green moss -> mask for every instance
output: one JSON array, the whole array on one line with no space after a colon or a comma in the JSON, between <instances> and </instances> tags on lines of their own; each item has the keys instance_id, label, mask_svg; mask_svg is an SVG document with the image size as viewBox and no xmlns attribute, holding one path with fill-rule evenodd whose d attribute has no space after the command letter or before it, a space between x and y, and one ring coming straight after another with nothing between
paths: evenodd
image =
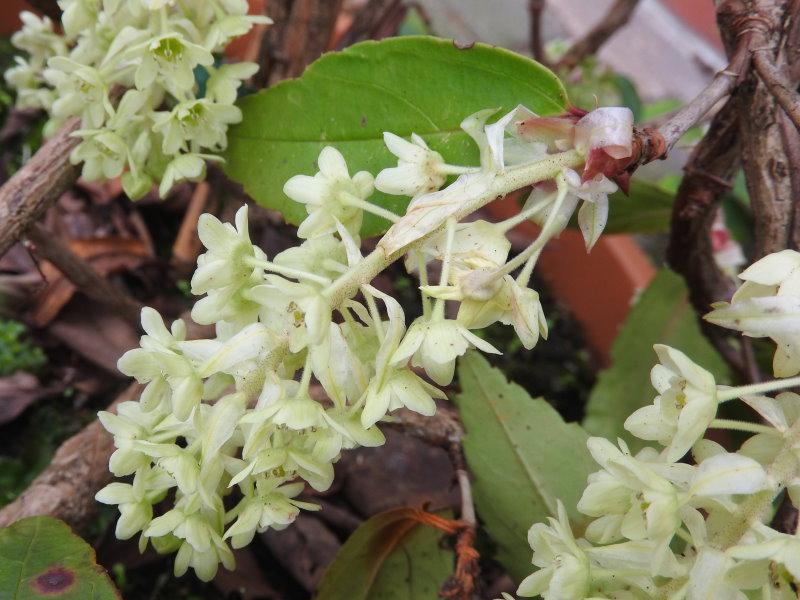
<instances>
[{"instance_id":1,"label":"green moss","mask_svg":"<svg viewBox=\"0 0 800 600\"><path fill-rule=\"evenodd\" d=\"M32 343L26 336L27 330L23 324L12 320L0 320L0 377L11 375L17 371L26 371L35 372L41 369L47 361L45 354L40 348Z\"/></svg>"}]
</instances>

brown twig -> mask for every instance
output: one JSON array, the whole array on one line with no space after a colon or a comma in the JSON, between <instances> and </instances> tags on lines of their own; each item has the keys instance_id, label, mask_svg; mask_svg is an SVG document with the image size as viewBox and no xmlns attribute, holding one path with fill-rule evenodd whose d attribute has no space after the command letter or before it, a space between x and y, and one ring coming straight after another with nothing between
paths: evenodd
<instances>
[{"instance_id":1,"label":"brown twig","mask_svg":"<svg viewBox=\"0 0 800 600\"><path fill-rule=\"evenodd\" d=\"M458 529L455 549L457 557L455 572L445 583L440 593L442 598L471 600L476 588L476 580L479 573L478 554L473 545L475 540L477 522L469 475L464 459L462 442L463 428L458 419L457 412L440 406L435 415L429 418L404 409L392 414L392 420L388 424L429 443L443 448L447 451L454 469L461 496L460 523Z\"/></svg>"},{"instance_id":2,"label":"brown twig","mask_svg":"<svg viewBox=\"0 0 800 600\"><path fill-rule=\"evenodd\" d=\"M574 43L557 63L557 68L564 69L573 69L585 58L596 53L605 42L614 35L617 31L628 23L634 11L638 4L639 0L617 0L604 18L579 40Z\"/></svg>"},{"instance_id":3,"label":"brown twig","mask_svg":"<svg viewBox=\"0 0 800 600\"><path fill-rule=\"evenodd\" d=\"M26 0L27 4L56 22L59 22L61 18L61 10L58 5L56 0Z\"/></svg>"},{"instance_id":4,"label":"brown twig","mask_svg":"<svg viewBox=\"0 0 800 600\"><path fill-rule=\"evenodd\" d=\"M796 167L790 164L787 140L792 143L781 125L783 110L767 85L751 70L740 85L736 97L739 114L741 157L755 222L755 244L754 259L789 247L794 210L791 170ZM752 41L751 49L770 48L779 69L789 71L784 58L777 50L787 39L783 27L789 0L757 0L747 3L749 11L733 25L748 34ZM789 137L800 141L800 133L796 130L789 132Z\"/></svg>"},{"instance_id":5,"label":"brown twig","mask_svg":"<svg viewBox=\"0 0 800 600\"><path fill-rule=\"evenodd\" d=\"M108 470L108 460L114 450L113 438L96 419L78 433L61 444L50 464L17 499L0 510L0 528L5 527L19 519L31 516L49 515L60 519L79 531L83 530L97 510L97 503L94 499L94 494L113 479ZM140 384L131 384L107 410L114 411L120 402L134 399L141 390Z\"/></svg>"},{"instance_id":6,"label":"brown twig","mask_svg":"<svg viewBox=\"0 0 800 600\"><path fill-rule=\"evenodd\" d=\"M480 571L479 562L479 554L474 546L477 524L476 515L469 477L464 458L462 445L460 441L449 444L448 453L455 470L462 501L460 515L463 526L457 535L455 547L457 558L455 572L444 584L439 595L443 598L463 600L470 600L473 596L476 589L476 580Z\"/></svg>"},{"instance_id":7,"label":"brown twig","mask_svg":"<svg viewBox=\"0 0 800 600\"><path fill-rule=\"evenodd\" d=\"M57 198L74 184L80 172L79 168L71 164L69 158L72 151L82 140L70 136L80 126L80 119L74 118L54 137L41 147L29 161L0 188L0 256L4 255L20 238L31 223L35 222Z\"/></svg>"},{"instance_id":8,"label":"brown twig","mask_svg":"<svg viewBox=\"0 0 800 600\"><path fill-rule=\"evenodd\" d=\"M195 262L200 251L201 245L197 235L197 227L199 218L204 211L208 202L210 190L210 184L206 181L201 181L195 188L173 245L172 258L173 263L179 266L189 265Z\"/></svg>"},{"instance_id":9,"label":"brown twig","mask_svg":"<svg viewBox=\"0 0 800 600\"><path fill-rule=\"evenodd\" d=\"M545 6L545 0L529 0L530 30L530 48L533 58L544 65L546 60L543 41L542 30L542 19Z\"/></svg>"},{"instance_id":10,"label":"brown twig","mask_svg":"<svg viewBox=\"0 0 800 600\"><path fill-rule=\"evenodd\" d=\"M737 112L733 103L729 102L726 106L713 120L707 134L694 149L685 168L685 174L677 193L673 209L667 257L670 267L685 277L689 291L689 299L699 316L709 311L712 302L730 298L735 288L733 281L721 271L714 260L710 232L722 198L732 188L732 179L738 164L738 141L739 129ZM747 368L740 353L731 347L725 330L702 321L703 332L740 374L746 375Z\"/></svg>"},{"instance_id":11,"label":"brown twig","mask_svg":"<svg viewBox=\"0 0 800 600\"><path fill-rule=\"evenodd\" d=\"M677 112L665 123L659 129L664 139L667 154L678 141L690 128L694 126L718 103L734 90L738 81L747 69L750 63L750 53L746 40L737 49L727 68L717 73L710 83L698 96Z\"/></svg>"},{"instance_id":12,"label":"brown twig","mask_svg":"<svg viewBox=\"0 0 800 600\"><path fill-rule=\"evenodd\" d=\"M285 79L299 76L307 66L327 50L340 12L342 0L270 0L269 12L274 24L265 33L259 61L261 68L256 77L257 84L262 87L267 87Z\"/></svg>"},{"instance_id":13,"label":"brown twig","mask_svg":"<svg viewBox=\"0 0 800 600\"><path fill-rule=\"evenodd\" d=\"M753 51L754 65L759 76L779 103L796 127L800 128L800 97L795 88L777 67L770 56L768 48L758 48Z\"/></svg>"},{"instance_id":14,"label":"brown twig","mask_svg":"<svg viewBox=\"0 0 800 600\"><path fill-rule=\"evenodd\" d=\"M633 144L634 149L630 159L626 159L623 168L631 171L644 164L666 157L683 135L702 120L711 109L735 90L737 83L749 66L751 54L749 50L747 41L743 41L738 47L727 68L717 73L707 87L691 101L664 121L656 128L635 128Z\"/></svg>"},{"instance_id":15,"label":"brown twig","mask_svg":"<svg viewBox=\"0 0 800 600\"><path fill-rule=\"evenodd\" d=\"M85 261L76 254L56 237L34 222L26 232L26 237L33 245L34 252L51 263L85 295L105 305L126 317L135 324L139 323L142 305L102 277Z\"/></svg>"},{"instance_id":16,"label":"brown twig","mask_svg":"<svg viewBox=\"0 0 800 600\"><path fill-rule=\"evenodd\" d=\"M369 39L379 40L395 34L406 15L408 8L401 0L369 0L366 5L357 12L352 23L337 44L337 49L342 49L361 41Z\"/></svg>"}]
</instances>

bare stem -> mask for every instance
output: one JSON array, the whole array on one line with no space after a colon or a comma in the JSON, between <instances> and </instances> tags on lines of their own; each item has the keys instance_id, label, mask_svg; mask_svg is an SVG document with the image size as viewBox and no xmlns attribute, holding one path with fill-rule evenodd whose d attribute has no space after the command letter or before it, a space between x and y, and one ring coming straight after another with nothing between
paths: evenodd
<instances>
[{"instance_id":1,"label":"bare stem","mask_svg":"<svg viewBox=\"0 0 800 600\"><path fill-rule=\"evenodd\" d=\"M35 246L34 251L40 256L50 262L85 295L107 306L123 315L138 326L142 305L127 294L106 280L85 261L57 238L34 222L28 230L26 236Z\"/></svg>"},{"instance_id":2,"label":"bare stem","mask_svg":"<svg viewBox=\"0 0 800 600\"><path fill-rule=\"evenodd\" d=\"M556 67L564 69L571 69L576 66L585 58L596 53L608 39L612 37L617 31L628 23L634 11L638 4L639 0L617 0L604 18L583 37L574 43L559 61Z\"/></svg>"},{"instance_id":3,"label":"bare stem","mask_svg":"<svg viewBox=\"0 0 800 600\"><path fill-rule=\"evenodd\" d=\"M729 95L735 88L740 78L749 66L751 54L747 45L743 43L739 46L728 67L717 73L707 87L696 97L677 112L659 128L659 132L663 135L666 146L666 153L670 151L678 141L690 128L694 126L721 100Z\"/></svg>"},{"instance_id":4,"label":"bare stem","mask_svg":"<svg viewBox=\"0 0 800 600\"><path fill-rule=\"evenodd\" d=\"M530 48L534 59L541 63L546 64L546 59L544 49L542 33L542 21L543 11L545 7L545 0L529 0L530 28Z\"/></svg>"},{"instance_id":5,"label":"bare stem","mask_svg":"<svg viewBox=\"0 0 800 600\"><path fill-rule=\"evenodd\" d=\"M767 48L761 47L753 50L753 61L756 72L796 127L800 130L800 96L772 59Z\"/></svg>"},{"instance_id":6,"label":"bare stem","mask_svg":"<svg viewBox=\"0 0 800 600\"><path fill-rule=\"evenodd\" d=\"M0 188L0 256L4 255L21 237L29 225L35 221L77 180L80 170L70 163L70 155L73 149L82 142L80 138L71 137L72 133L78 129L81 119L74 118L54 137L38 150L35 155Z\"/></svg>"}]
</instances>

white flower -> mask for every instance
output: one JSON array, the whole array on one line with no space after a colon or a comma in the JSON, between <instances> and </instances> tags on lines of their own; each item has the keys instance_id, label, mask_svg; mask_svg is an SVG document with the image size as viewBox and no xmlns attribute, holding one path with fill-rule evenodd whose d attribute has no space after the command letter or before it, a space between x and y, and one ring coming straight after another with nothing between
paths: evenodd
<instances>
[{"instance_id":1,"label":"white flower","mask_svg":"<svg viewBox=\"0 0 800 600\"><path fill-rule=\"evenodd\" d=\"M218 103L228 105L233 104L237 98L237 92L243 82L251 77L257 72L259 67L256 63L236 63L222 65L218 67L206 67L210 74L206 86L206 97Z\"/></svg>"},{"instance_id":2,"label":"white flower","mask_svg":"<svg viewBox=\"0 0 800 600\"><path fill-rule=\"evenodd\" d=\"M229 570L233 570L235 566L235 559L233 554L217 532L210 528L206 529L209 539L209 543L202 551L198 550L187 541L181 544L175 558L174 573L176 577L183 576L190 566L201 581L210 582L215 576L221 563Z\"/></svg>"},{"instance_id":3,"label":"white flower","mask_svg":"<svg viewBox=\"0 0 800 600\"><path fill-rule=\"evenodd\" d=\"M92 67L83 65L65 57L57 56L49 60L48 80L52 81L58 89L58 98L51 107L52 114L56 117L65 119L75 115L82 115L82 127L86 129L96 129L102 127L108 115L114 114L108 96L108 85L99 71Z\"/></svg>"},{"instance_id":4,"label":"white flower","mask_svg":"<svg viewBox=\"0 0 800 600\"><path fill-rule=\"evenodd\" d=\"M116 482L107 485L95 495L95 499L100 503L119 505L120 516L117 522L115 534L118 539L129 539L138 532L144 530L152 520L153 512L152 505L159 500L170 486L169 481L158 470L144 469L137 472L131 484Z\"/></svg>"},{"instance_id":5,"label":"white flower","mask_svg":"<svg viewBox=\"0 0 800 600\"><path fill-rule=\"evenodd\" d=\"M578 504L578 511L599 519L587 529L587 537L603 542L614 541L624 537L631 540L652 540L658 544L658 550L652 557L654 572L661 570L670 558L669 543L681 523L683 505L688 498L683 498L681 494L694 472L694 467L661 461L645 449L634 458L623 444L622 451L603 438L590 438L587 445L593 457L603 470L590 476L589 483Z\"/></svg>"},{"instance_id":6,"label":"white flower","mask_svg":"<svg viewBox=\"0 0 800 600\"><path fill-rule=\"evenodd\" d=\"M689 600L744 600L748 597L728 582L728 573L735 566L735 561L725 553L711 546L703 546L699 550L691 570L685 597Z\"/></svg>"},{"instance_id":7,"label":"white flower","mask_svg":"<svg viewBox=\"0 0 800 600\"><path fill-rule=\"evenodd\" d=\"M23 27L12 36L11 40L14 46L28 53L32 60L44 65L47 59L52 56L66 54L66 44L63 38L55 33L53 23L48 17L41 17L29 11L24 11L19 14Z\"/></svg>"},{"instance_id":8,"label":"white flower","mask_svg":"<svg viewBox=\"0 0 800 600\"><path fill-rule=\"evenodd\" d=\"M224 150L227 144L227 134L228 125L240 122L242 117L241 111L238 107L227 104L218 103L205 98L180 103L170 112L157 113L152 130L163 135L163 152L167 155L173 155L196 145L216 151Z\"/></svg>"},{"instance_id":9,"label":"white flower","mask_svg":"<svg viewBox=\"0 0 800 600\"><path fill-rule=\"evenodd\" d=\"M774 431L758 433L747 439L738 452L755 460L764 465L770 465L784 448L785 438L800 417L800 395L792 392L782 392L774 398L763 396L745 396L742 400L756 412L767 423L774 428ZM794 486L789 486L789 492L794 495Z\"/></svg>"},{"instance_id":10,"label":"white flower","mask_svg":"<svg viewBox=\"0 0 800 600\"><path fill-rule=\"evenodd\" d=\"M424 368L429 377L439 385L448 385L453 379L456 359L469 349L474 347L489 353L500 354L501 352L456 321L438 317L428 318L422 316L413 322L391 359L392 363L404 363L411 357L413 366Z\"/></svg>"},{"instance_id":11,"label":"white flower","mask_svg":"<svg viewBox=\"0 0 800 600\"><path fill-rule=\"evenodd\" d=\"M437 411L433 398L445 398L441 391L427 383L406 367L405 363L410 353L400 360L404 365L397 366L397 357L405 332L405 319L399 303L393 298L371 287L366 290L384 301L389 317L388 327L375 358L375 372L365 393L365 405L361 417L361 422L364 427L372 426L389 412L403 406L422 415L431 416Z\"/></svg>"},{"instance_id":12,"label":"white flower","mask_svg":"<svg viewBox=\"0 0 800 600\"><path fill-rule=\"evenodd\" d=\"M583 201L578 213L578 222L588 250L592 248L599 238L607 223L609 206L608 195L617 191L618 187L614 182L599 174L589 181L582 181L581 176L571 169L565 169L564 174L571 195Z\"/></svg>"},{"instance_id":13,"label":"white flower","mask_svg":"<svg viewBox=\"0 0 800 600\"><path fill-rule=\"evenodd\" d=\"M260 305L264 321L279 334L284 335L289 339L290 352L298 352L310 345L322 344L329 332L332 318L332 309L329 299L322 294L318 286L293 282L275 275L268 275L265 284L256 286L246 292L245 297Z\"/></svg>"},{"instance_id":14,"label":"white flower","mask_svg":"<svg viewBox=\"0 0 800 600\"><path fill-rule=\"evenodd\" d=\"M601 150L614 159L628 158L632 153L633 112L628 107L602 107L590 112L580 119L575 126L575 148L585 154L597 149Z\"/></svg>"},{"instance_id":15,"label":"white flower","mask_svg":"<svg viewBox=\"0 0 800 600\"><path fill-rule=\"evenodd\" d=\"M800 373L800 342L798 336L800 328L800 253L793 250L785 250L763 257L738 276L745 281L734 295L730 304L722 302L713 305L714 310L703 317L709 322L740 331L745 335L753 337L771 337L777 344L773 362L774 374L779 377L789 377Z\"/></svg>"},{"instance_id":16,"label":"white flower","mask_svg":"<svg viewBox=\"0 0 800 600\"><path fill-rule=\"evenodd\" d=\"M204 46L214 52L218 52L225 48L229 42L248 33L254 24L268 25L274 21L263 15L249 15L238 12L225 16L215 22L211 27L205 39Z\"/></svg>"},{"instance_id":17,"label":"white flower","mask_svg":"<svg viewBox=\"0 0 800 600\"><path fill-rule=\"evenodd\" d=\"M535 523L528 532L528 541L533 551L532 563L540 569L523 579L516 593L523 597L533 597L539 595L546 600L581 599L588 597L591 583L591 568L588 556L573 536L563 504L558 500L558 519L548 518L549 524Z\"/></svg>"},{"instance_id":18,"label":"white flower","mask_svg":"<svg viewBox=\"0 0 800 600\"><path fill-rule=\"evenodd\" d=\"M511 244L504 232L497 224L481 220L456 224L450 249L451 273L450 282L460 288L463 278L478 269L492 269L502 266L506 261L511 248ZM412 270L416 268L416 264L411 264L410 258L422 255L426 262L431 259L444 260L447 252L446 233L442 232L429 238L416 249L409 252L408 267Z\"/></svg>"},{"instance_id":19,"label":"white flower","mask_svg":"<svg viewBox=\"0 0 800 600\"><path fill-rule=\"evenodd\" d=\"M770 487L767 474L763 467L756 461L740 454L723 452L707 459L700 463L692 478L688 492L694 496L704 497L723 496L737 494L752 494Z\"/></svg>"},{"instance_id":20,"label":"white flower","mask_svg":"<svg viewBox=\"0 0 800 600\"><path fill-rule=\"evenodd\" d=\"M541 142L528 140L519 134L519 124L537 116L523 105L518 105L515 109L506 114L496 122L485 127L486 142L488 146L488 153L491 158L489 164L491 169L502 170L509 166L528 163L540 160L547 155L547 145Z\"/></svg>"},{"instance_id":21,"label":"white flower","mask_svg":"<svg viewBox=\"0 0 800 600\"><path fill-rule=\"evenodd\" d=\"M525 286L521 286L511 275L505 275L502 280L498 291L487 300L464 298L460 304L457 321L466 327L472 329L482 329L496 322L513 325L515 332L526 349L532 349L537 343L540 336L546 338L548 334L547 322L537 292Z\"/></svg>"},{"instance_id":22,"label":"white flower","mask_svg":"<svg viewBox=\"0 0 800 600\"><path fill-rule=\"evenodd\" d=\"M439 153L429 149L424 140L416 134L412 133L410 142L392 133L386 132L382 135L388 150L399 159L397 167L384 169L377 176L375 180L375 188L385 193L415 197L438 190L444 183L446 179L445 161Z\"/></svg>"},{"instance_id":23,"label":"white flower","mask_svg":"<svg viewBox=\"0 0 800 600\"><path fill-rule=\"evenodd\" d=\"M685 354L668 346L656 345L655 350L661 362L651 370L651 382L659 393L653 404L637 410L625 420L625 428L641 439L657 441L667 447L667 461L674 462L679 460L703 434L716 415L718 403L713 375L692 362Z\"/></svg>"},{"instance_id":24,"label":"white flower","mask_svg":"<svg viewBox=\"0 0 800 600\"><path fill-rule=\"evenodd\" d=\"M172 411L178 420L184 421L201 399L203 391L202 381L190 362L180 351L178 345L186 336L185 324L179 320L173 323L171 332L167 330L159 314L151 308L147 307L142 310L142 325L146 333L140 340L141 348L129 350L118 361L117 366L120 371L135 378L141 383L149 383L142 394L142 410L152 411L166 407Z\"/></svg>"},{"instance_id":25,"label":"white flower","mask_svg":"<svg viewBox=\"0 0 800 600\"><path fill-rule=\"evenodd\" d=\"M128 160L128 154L129 150L125 140L115 133L107 130L89 130L85 131L77 131L72 135L84 137L84 141L73 150L70 156L70 160L74 165L83 162L82 177L88 181L95 181L103 179L113 179L121 175Z\"/></svg>"},{"instance_id":26,"label":"white flower","mask_svg":"<svg viewBox=\"0 0 800 600\"><path fill-rule=\"evenodd\" d=\"M169 163L164 173L159 189L159 196L165 199L175 184L185 181L200 181L204 179L206 174L206 161L222 161L219 157L211 155L188 153L190 154L179 154Z\"/></svg>"},{"instance_id":27,"label":"white flower","mask_svg":"<svg viewBox=\"0 0 800 600\"><path fill-rule=\"evenodd\" d=\"M231 285L240 285L247 281L257 269L251 262L264 256L262 251L253 245L249 236L248 207L245 205L238 210L235 217L235 227L228 223L223 223L211 214L202 214L198 222L198 236L208 251L198 258L198 266L191 280L192 294L201 295L215 289L224 288Z\"/></svg>"},{"instance_id":28,"label":"white flower","mask_svg":"<svg viewBox=\"0 0 800 600\"><path fill-rule=\"evenodd\" d=\"M344 158L340 152L333 147L327 146L321 152L318 159L319 172L315 176L297 175L289 179L284 186L284 193L293 200L305 205L309 215L298 228L298 237L308 238L318 235L337 232L337 220L353 235L358 235L364 211L347 200L364 201L373 191L373 177L365 171L358 172L351 178Z\"/></svg>"},{"instance_id":29,"label":"white flower","mask_svg":"<svg viewBox=\"0 0 800 600\"><path fill-rule=\"evenodd\" d=\"M779 532L761 523L756 522L752 528L758 539L732 547L727 551L727 555L735 559L746 561L763 561L762 568L765 580L771 570L768 563L773 562L783 565L795 581L800 581L800 537Z\"/></svg>"},{"instance_id":30,"label":"white flower","mask_svg":"<svg viewBox=\"0 0 800 600\"><path fill-rule=\"evenodd\" d=\"M135 84L137 89L145 90L157 81L178 96L194 87L195 83L194 68L199 65L206 66L213 65L214 59L210 52L201 46L189 41L181 33L174 32L161 35L152 39L147 45L147 51L143 56L135 74Z\"/></svg>"},{"instance_id":31,"label":"white flower","mask_svg":"<svg viewBox=\"0 0 800 600\"><path fill-rule=\"evenodd\" d=\"M231 511L231 516L237 520L226 531L224 539L230 538L233 548L240 548L249 544L257 531L263 532L270 528L281 530L294 522L302 509L314 511L319 510L319 506L308 502L299 501L295 499L304 489L303 483L277 484L278 480L272 479L258 481L251 495L247 496Z\"/></svg>"},{"instance_id":32,"label":"white flower","mask_svg":"<svg viewBox=\"0 0 800 600\"><path fill-rule=\"evenodd\" d=\"M171 6L175 4L175 0L139 0L142 5L147 9L152 11L156 11L166 7Z\"/></svg>"}]
</instances>

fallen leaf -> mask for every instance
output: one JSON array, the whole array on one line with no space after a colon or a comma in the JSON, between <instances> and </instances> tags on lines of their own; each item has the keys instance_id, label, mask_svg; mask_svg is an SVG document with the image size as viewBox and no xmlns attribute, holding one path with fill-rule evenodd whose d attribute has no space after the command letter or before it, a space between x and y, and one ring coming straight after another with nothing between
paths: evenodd
<instances>
[{"instance_id":1,"label":"fallen leaf","mask_svg":"<svg viewBox=\"0 0 800 600\"><path fill-rule=\"evenodd\" d=\"M50 334L91 362L122 378L123 376L117 371L116 362L124 352L139 345L139 333L133 325L110 309L92 300L81 298L70 303L46 329Z\"/></svg>"},{"instance_id":2,"label":"fallen leaf","mask_svg":"<svg viewBox=\"0 0 800 600\"><path fill-rule=\"evenodd\" d=\"M94 550L83 540L73 533L65 523L50 517L32 517L23 519L0 531L0 598L27 600L46 598L70 600L112 600L121 598L104 569L97 565Z\"/></svg>"},{"instance_id":3,"label":"fallen leaf","mask_svg":"<svg viewBox=\"0 0 800 600\"><path fill-rule=\"evenodd\" d=\"M140 266L150 255L144 244L138 240L127 238L108 237L70 240L66 243L76 255L84 259L102 276L132 270ZM31 322L38 327L43 327L52 321L70 300L78 289L50 263L44 260L41 264L41 271L47 283L46 287L38 294L31 312Z\"/></svg>"},{"instance_id":4,"label":"fallen leaf","mask_svg":"<svg viewBox=\"0 0 800 600\"><path fill-rule=\"evenodd\" d=\"M10 376L0 378L0 425L13 421L26 409L38 400L53 392L52 388L43 387L35 376L23 371L19 371Z\"/></svg>"}]
</instances>

